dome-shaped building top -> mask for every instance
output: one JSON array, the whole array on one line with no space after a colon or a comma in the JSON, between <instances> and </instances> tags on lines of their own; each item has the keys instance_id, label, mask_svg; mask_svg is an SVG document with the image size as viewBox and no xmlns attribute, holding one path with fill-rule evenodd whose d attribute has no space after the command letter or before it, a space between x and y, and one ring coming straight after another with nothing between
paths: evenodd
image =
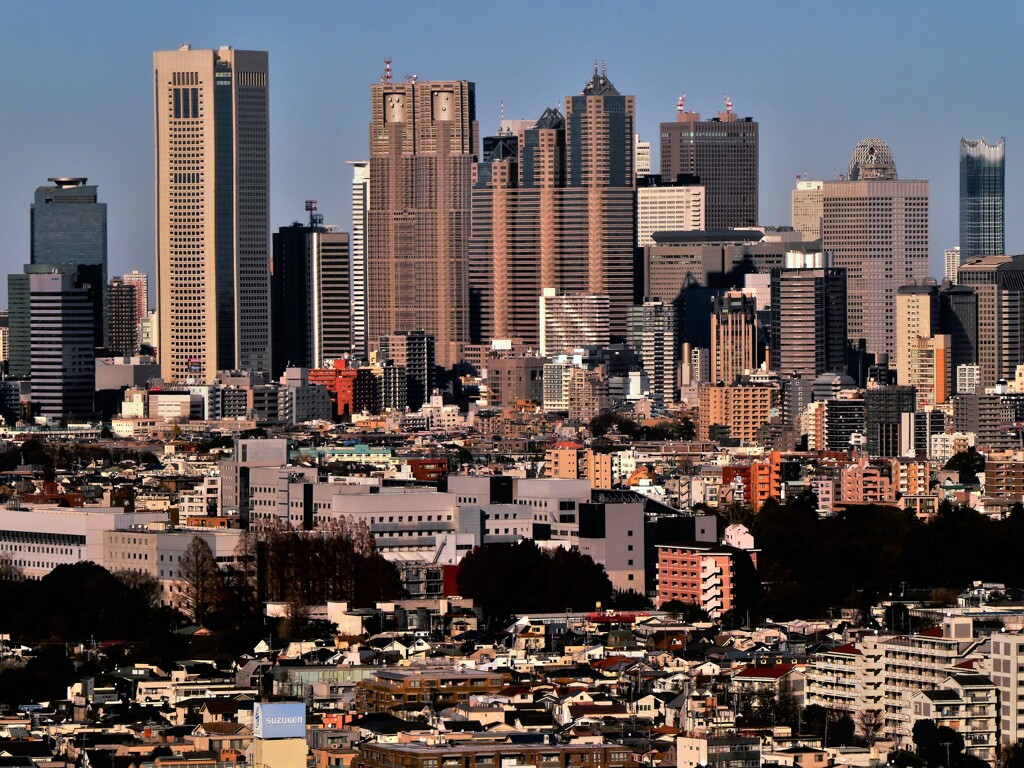
<instances>
[{"instance_id":1,"label":"dome-shaped building top","mask_svg":"<svg viewBox=\"0 0 1024 768\"><path fill-rule=\"evenodd\" d=\"M897 179L896 169L891 150L884 140L877 138L867 138L858 143L851 157L848 177L851 181L860 180L876 179L893 180Z\"/></svg>"}]
</instances>

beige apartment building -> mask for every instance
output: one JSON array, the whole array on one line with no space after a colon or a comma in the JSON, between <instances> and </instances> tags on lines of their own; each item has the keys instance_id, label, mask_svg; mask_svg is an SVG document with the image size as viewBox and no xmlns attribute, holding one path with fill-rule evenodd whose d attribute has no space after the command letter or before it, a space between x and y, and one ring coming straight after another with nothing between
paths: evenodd
<instances>
[{"instance_id":1,"label":"beige apartment building","mask_svg":"<svg viewBox=\"0 0 1024 768\"><path fill-rule=\"evenodd\" d=\"M700 440L710 440L717 429L727 430L728 436L746 445L755 441L759 430L770 421L772 408L777 391L772 387L749 385L702 386L700 393L698 436Z\"/></svg>"},{"instance_id":2,"label":"beige apartment building","mask_svg":"<svg viewBox=\"0 0 1024 768\"><path fill-rule=\"evenodd\" d=\"M154 52L154 71L157 289L160 324L159 344L163 379L213 381L217 370L231 369L268 370L270 366L269 279L269 204L268 53L259 51L237 51L225 45L218 50L194 50L187 43L177 50Z\"/></svg>"}]
</instances>

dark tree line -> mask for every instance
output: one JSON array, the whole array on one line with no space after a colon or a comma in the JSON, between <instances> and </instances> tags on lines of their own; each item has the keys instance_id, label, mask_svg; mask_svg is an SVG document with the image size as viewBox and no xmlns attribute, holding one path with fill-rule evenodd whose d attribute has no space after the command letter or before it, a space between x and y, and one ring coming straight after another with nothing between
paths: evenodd
<instances>
[{"instance_id":1,"label":"dark tree line","mask_svg":"<svg viewBox=\"0 0 1024 768\"><path fill-rule=\"evenodd\" d=\"M397 569L377 551L372 534L365 524L342 520L324 528L312 531L299 531L282 526L244 532L241 536L236 554L240 562L242 582L258 604L267 601L289 602L300 606L321 605L329 601L347 601L354 607L370 607L377 601L398 598L403 594Z\"/></svg>"},{"instance_id":2,"label":"dark tree line","mask_svg":"<svg viewBox=\"0 0 1024 768\"><path fill-rule=\"evenodd\" d=\"M770 499L754 519L753 530L759 550L758 569L764 588L758 611L774 618L822 616L840 606L864 608L889 595L897 584L910 588L962 588L975 579L1003 583L1010 587L1024 586L1024 573L1018 565L1018 549L1024 538L1024 506L1018 504L1007 519L996 522L969 508L942 503L936 518L926 523L898 508L876 505L852 506L835 517L819 519L812 497L795 497L782 504Z\"/></svg>"},{"instance_id":3,"label":"dark tree line","mask_svg":"<svg viewBox=\"0 0 1024 768\"><path fill-rule=\"evenodd\" d=\"M607 605L613 594L611 582L602 566L575 550L556 549L543 552L532 539L516 543L498 543L481 545L466 555L459 566L457 581L460 594L473 600L490 619L502 619L515 613L594 610L598 602Z\"/></svg>"}]
</instances>

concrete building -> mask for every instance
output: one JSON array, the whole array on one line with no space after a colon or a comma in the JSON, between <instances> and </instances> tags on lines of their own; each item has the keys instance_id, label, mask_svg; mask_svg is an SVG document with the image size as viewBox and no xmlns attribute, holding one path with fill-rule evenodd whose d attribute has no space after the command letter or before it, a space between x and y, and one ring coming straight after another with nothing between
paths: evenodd
<instances>
[{"instance_id":1,"label":"concrete building","mask_svg":"<svg viewBox=\"0 0 1024 768\"><path fill-rule=\"evenodd\" d=\"M187 44L175 51L159 51L154 54L157 219L156 228L158 310L160 315L160 361L165 381L193 379L210 383L222 369L269 370L271 362L271 328L266 316L269 299L269 122L268 53L236 50L226 45L217 50L194 50Z\"/></svg>"},{"instance_id":2,"label":"concrete building","mask_svg":"<svg viewBox=\"0 0 1024 768\"><path fill-rule=\"evenodd\" d=\"M1005 139L1001 138L997 144L989 144L984 139L972 140L960 138L960 256L963 263L978 257L1000 255L1005 253Z\"/></svg>"},{"instance_id":3,"label":"concrete building","mask_svg":"<svg viewBox=\"0 0 1024 768\"><path fill-rule=\"evenodd\" d=\"M817 705L831 711L842 712L855 720L858 713L868 709L881 711L884 707L884 649L878 637L865 636L855 641L827 650L819 651L811 656L805 668L805 684L806 706Z\"/></svg>"},{"instance_id":4,"label":"concrete building","mask_svg":"<svg viewBox=\"0 0 1024 768\"><path fill-rule=\"evenodd\" d=\"M823 215L823 181L817 180L803 180L798 177L796 188L792 192L792 223L793 229L800 232L809 240L819 240L821 236L821 227Z\"/></svg>"},{"instance_id":5,"label":"concrete building","mask_svg":"<svg viewBox=\"0 0 1024 768\"><path fill-rule=\"evenodd\" d=\"M869 352L896 354L895 293L900 286L924 280L929 275L929 182L898 180L890 150L881 139L864 139L855 150L848 180L823 182L822 248L833 255L833 266L846 269L848 276L848 334L854 342L864 338Z\"/></svg>"},{"instance_id":6,"label":"concrete building","mask_svg":"<svg viewBox=\"0 0 1024 768\"><path fill-rule=\"evenodd\" d=\"M607 346L610 341L610 300L606 294L559 294L554 288L545 288L539 300L540 334L540 356L558 355L569 353L573 350L593 346Z\"/></svg>"},{"instance_id":7,"label":"concrete building","mask_svg":"<svg viewBox=\"0 0 1024 768\"><path fill-rule=\"evenodd\" d=\"M352 353L359 359L365 360L368 356L367 315L366 297L367 293L366 274L366 233L370 178L369 161L346 161L353 169L352 193L351 274Z\"/></svg>"},{"instance_id":8,"label":"concrete building","mask_svg":"<svg viewBox=\"0 0 1024 768\"><path fill-rule=\"evenodd\" d=\"M436 341L433 336L421 330L404 331L381 337L378 341L379 355L382 361L388 361L404 370L407 391L406 398L406 406L412 410L416 410L429 401L435 385ZM382 403L388 400L384 397Z\"/></svg>"},{"instance_id":9,"label":"concrete building","mask_svg":"<svg viewBox=\"0 0 1024 768\"><path fill-rule=\"evenodd\" d=\"M273 344L271 374L279 377L287 366L320 368L354 352L352 303L350 287L350 239L348 233L321 224L313 212L309 225L295 224L280 228L273 236L272 275L270 285Z\"/></svg>"},{"instance_id":10,"label":"concrete building","mask_svg":"<svg viewBox=\"0 0 1024 768\"><path fill-rule=\"evenodd\" d=\"M722 296L713 297L711 311L711 381L722 384L734 384L743 374L756 368L758 357L756 304L752 296L740 291L728 291Z\"/></svg>"},{"instance_id":11,"label":"concrete building","mask_svg":"<svg viewBox=\"0 0 1024 768\"><path fill-rule=\"evenodd\" d=\"M944 250L944 257L945 279L954 284L958 284L958 270L961 260L961 250L960 245L956 247Z\"/></svg>"},{"instance_id":12,"label":"concrete building","mask_svg":"<svg viewBox=\"0 0 1024 768\"><path fill-rule=\"evenodd\" d=\"M660 408L671 408L676 400L676 353L675 314L670 304L656 299L646 299L642 305L633 307L630 317L627 337L650 381L651 400Z\"/></svg>"},{"instance_id":13,"label":"concrete building","mask_svg":"<svg viewBox=\"0 0 1024 768\"><path fill-rule=\"evenodd\" d=\"M94 411L95 369L94 331L94 305L90 289L76 273L44 273L29 276L31 369L33 407L40 415L57 418L90 418Z\"/></svg>"},{"instance_id":14,"label":"concrete building","mask_svg":"<svg viewBox=\"0 0 1024 768\"><path fill-rule=\"evenodd\" d=\"M1012 377L1018 364L1024 363L1024 271L1024 255L996 255L976 258L962 263L958 272L958 285L973 287L977 297L977 362L980 366L982 387L992 387L1001 379Z\"/></svg>"},{"instance_id":15,"label":"concrete building","mask_svg":"<svg viewBox=\"0 0 1024 768\"><path fill-rule=\"evenodd\" d=\"M682 100L677 107L676 121L661 123L660 167L662 179L673 180L682 174L695 175L706 189L706 224L709 231L756 226L759 222L758 207L758 164L759 160L758 123L749 117L740 117L732 111L732 102L726 98L726 109L714 118L702 120L699 113L685 111Z\"/></svg>"},{"instance_id":16,"label":"concrete building","mask_svg":"<svg viewBox=\"0 0 1024 768\"><path fill-rule=\"evenodd\" d=\"M28 578L41 578L58 566L85 561L91 561L113 570L118 569L105 558L104 539L107 531L126 527L133 522L142 524L163 521L165 514L142 512L130 514L119 508L107 507L61 507L53 505L16 504L0 509L0 552L10 557L13 566L19 568Z\"/></svg>"},{"instance_id":17,"label":"concrete building","mask_svg":"<svg viewBox=\"0 0 1024 768\"><path fill-rule=\"evenodd\" d=\"M643 296L658 297L676 307L678 340L707 350L711 347L710 316L709 312L713 298L727 290L745 288L748 275L764 275L766 279L772 269L784 267L788 252L813 253L822 251L819 244L804 242L800 233L789 230L754 229L698 232L660 232L653 235L654 245L643 249L643 286ZM764 283L764 303L769 299L770 283Z\"/></svg>"},{"instance_id":18,"label":"concrete building","mask_svg":"<svg viewBox=\"0 0 1024 768\"><path fill-rule=\"evenodd\" d=\"M1015 744L1024 739L1024 712L1021 712L1021 696L1024 696L1024 634L1018 633L995 634L992 639L991 663L992 671L992 679L999 692L999 741L1001 745Z\"/></svg>"},{"instance_id":19,"label":"concrete building","mask_svg":"<svg viewBox=\"0 0 1024 768\"><path fill-rule=\"evenodd\" d=\"M719 385L701 387L698 428L698 435L701 440L710 440L719 437L727 437L746 445L754 443L759 430L771 420L771 413L776 401L777 390L773 387L749 385Z\"/></svg>"},{"instance_id":20,"label":"concrete building","mask_svg":"<svg viewBox=\"0 0 1024 768\"><path fill-rule=\"evenodd\" d=\"M376 349L382 337L405 331L421 329L436 340L438 363L447 368L460 360L460 344L469 341L467 266L470 229L472 168L478 147L474 84L465 80L425 82L392 82L389 71L384 80L371 86L369 193L365 233L367 334L372 349Z\"/></svg>"},{"instance_id":21,"label":"concrete building","mask_svg":"<svg viewBox=\"0 0 1024 768\"><path fill-rule=\"evenodd\" d=\"M106 347L114 356L132 356L138 354L140 346L138 310L139 291L137 286L124 283L122 278L115 276L107 287L106 298L106 316L107 320Z\"/></svg>"},{"instance_id":22,"label":"concrete building","mask_svg":"<svg viewBox=\"0 0 1024 768\"><path fill-rule=\"evenodd\" d=\"M487 375L488 401L491 406L502 407L514 405L518 401L527 401L539 404L543 402L543 369L547 358L532 356L510 356L508 357L492 357L487 359Z\"/></svg>"},{"instance_id":23,"label":"concrete building","mask_svg":"<svg viewBox=\"0 0 1024 768\"><path fill-rule=\"evenodd\" d=\"M898 635L884 641L885 735L905 745L910 744L912 732L911 715L913 711L912 697L918 691L934 690L952 673L956 671L955 667L968 659L981 642L974 634L972 619L964 617L944 617L941 626L911 635Z\"/></svg>"},{"instance_id":24,"label":"concrete building","mask_svg":"<svg viewBox=\"0 0 1024 768\"><path fill-rule=\"evenodd\" d=\"M652 142L640 140L639 135L634 134L634 143L635 175L638 180L642 178L649 177L652 173Z\"/></svg>"},{"instance_id":25,"label":"concrete building","mask_svg":"<svg viewBox=\"0 0 1024 768\"><path fill-rule=\"evenodd\" d=\"M785 266L771 271L771 292L769 368L785 375L797 374L810 381L825 372L845 371L846 367L847 335L847 283L845 270L833 268L827 254L793 252L788 254Z\"/></svg>"},{"instance_id":26,"label":"concrete building","mask_svg":"<svg viewBox=\"0 0 1024 768\"><path fill-rule=\"evenodd\" d=\"M654 245L653 233L663 231L702 231L706 229L705 205L705 187L695 183L662 182L661 176L648 176L638 184L636 194L636 244L639 249Z\"/></svg>"},{"instance_id":27,"label":"concrete building","mask_svg":"<svg viewBox=\"0 0 1024 768\"><path fill-rule=\"evenodd\" d=\"M916 392L912 386L898 385L889 385L869 388L864 393L866 446L869 455L890 457L900 455L900 431L903 413L912 413L917 409Z\"/></svg>"},{"instance_id":28,"label":"concrete building","mask_svg":"<svg viewBox=\"0 0 1024 768\"><path fill-rule=\"evenodd\" d=\"M121 279L124 284L136 287L136 313L137 321L140 323L146 318L149 311L149 287L148 274L133 269L132 271L123 275Z\"/></svg>"},{"instance_id":29,"label":"concrete building","mask_svg":"<svg viewBox=\"0 0 1024 768\"><path fill-rule=\"evenodd\" d=\"M658 582L657 606L662 607L666 602L675 601L695 604L715 619L732 609L734 597L734 555L731 551L710 546L664 545L660 543L657 547L658 559L657 564Z\"/></svg>"}]
</instances>

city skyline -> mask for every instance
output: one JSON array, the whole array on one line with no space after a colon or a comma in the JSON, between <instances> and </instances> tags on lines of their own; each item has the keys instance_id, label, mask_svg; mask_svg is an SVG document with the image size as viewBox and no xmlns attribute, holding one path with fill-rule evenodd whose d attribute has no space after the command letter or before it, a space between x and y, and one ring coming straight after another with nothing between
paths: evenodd
<instances>
[{"instance_id":1,"label":"city skyline","mask_svg":"<svg viewBox=\"0 0 1024 768\"><path fill-rule=\"evenodd\" d=\"M721 109L723 92L731 95L737 113L761 123L760 224L788 224L790 194L797 172L827 180L844 171L850 147L869 135L889 142L903 177L932 181L931 273L939 275L943 249L957 244L958 143L961 136L1007 141L1007 251L1020 250L1024 233L1012 213L1024 187L1024 167L1015 162L1017 147L1024 146L1019 104L1004 97L1021 62L1006 22L1022 13L1010 5L973 9L969 15L944 13L945 4L835 8L793 3L791 15L752 5L730 10L651 3L634 19L618 19L611 4L594 6L592 29L579 30L579 16L572 6L544 10L552 23L531 28L531 37L500 51L473 27L480 8L451 4L440 14L412 6L397 10L331 8L308 24L286 9L267 6L242 18L231 4L215 9L185 3L184 11L103 2L91 11L72 6L43 25L36 5L11 3L2 14L21 34L0 56L9 75L2 86L7 102L20 105L0 129L6 148L5 183L0 191L0 226L7 235L6 270L24 262L28 247L27 192L49 175L84 175L101 187L110 206L110 270L113 275L133 268L154 271L152 156L152 82L145 75L152 51L173 49L187 40L199 49L228 43L238 49L268 50L275 87L271 99L271 229L290 223L301 200L317 198L328 223L351 228L351 171L343 163L367 156L369 113L365 90L380 79L385 58L392 58L396 79L415 72L422 79L464 78L476 84L481 136L495 132L503 104L506 118L534 117L576 90L597 57L606 61L609 75L623 92L636 95L638 133L658 152L657 124L674 120L676 97L687 92L687 107L709 115ZM948 55L958 40L983 32L987 50L966 64ZM872 17L871 35L860 35L837 56L834 42ZM516 55L557 43L558 70L551 70L550 58ZM718 46L741 45L745 56L709 56ZM828 66L807 67L808 59L823 56ZM46 57L27 56L29 51L47 50ZM345 31L359 31L337 45Z\"/></svg>"}]
</instances>

